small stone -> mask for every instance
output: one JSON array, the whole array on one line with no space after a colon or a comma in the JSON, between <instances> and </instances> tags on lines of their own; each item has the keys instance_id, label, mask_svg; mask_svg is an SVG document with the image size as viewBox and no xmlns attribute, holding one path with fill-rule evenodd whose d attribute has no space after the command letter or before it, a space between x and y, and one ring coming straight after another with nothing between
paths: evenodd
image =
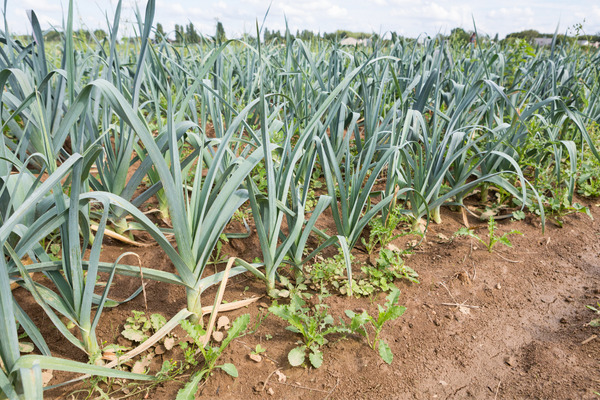
<instances>
[{"instance_id":1,"label":"small stone","mask_svg":"<svg viewBox=\"0 0 600 400\"><path fill-rule=\"evenodd\" d=\"M504 360L505 364L509 365L510 366L514 366L516 363L516 361L514 357L512 356L507 356L509 357L505 357Z\"/></svg>"},{"instance_id":2,"label":"small stone","mask_svg":"<svg viewBox=\"0 0 600 400\"><path fill-rule=\"evenodd\" d=\"M500 290L501 288L501 284L499 283L496 285L496 289Z\"/></svg>"},{"instance_id":3,"label":"small stone","mask_svg":"<svg viewBox=\"0 0 600 400\"><path fill-rule=\"evenodd\" d=\"M439 321L436 319L437 320L433 320L434 325L439 326L441 325Z\"/></svg>"},{"instance_id":4,"label":"small stone","mask_svg":"<svg viewBox=\"0 0 600 400\"><path fill-rule=\"evenodd\" d=\"M155 353L158 355L164 354L166 350L165 346L163 345L157 345L155 349Z\"/></svg>"},{"instance_id":5,"label":"small stone","mask_svg":"<svg viewBox=\"0 0 600 400\"><path fill-rule=\"evenodd\" d=\"M256 384L253 388L254 392L258 392L257 393L262 391L263 389L263 382L260 382Z\"/></svg>"},{"instance_id":6,"label":"small stone","mask_svg":"<svg viewBox=\"0 0 600 400\"><path fill-rule=\"evenodd\" d=\"M274 394L274 390L271 388L270 387L267 391L267 394L271 396L275 395Z\"/></svg>"},{"instance_id":7,"label":"small stone","mask_svg":"<svg viewBox=\"0 0 600 400\"><path fill-rule=\"evenodd\" d=\"M439 382L443 387L444 385L444 387L448 385L448 383L442 380L440 380Z\"/></svg>"},{"instance_id":8,"label":"small stone","mask_svg":"<svg viewBox=\"0 0 600 400\"><path fill-rule=\"evenodd\" d=\"M262 360L262 356L261 356L258 354L250 354L249 357L252 360L257 363L260 363Z\"/></svg>"},{"instance_id":9,"label":"small stone","mask_svg":"<svg viewBox=\"0 0 600 400\"><path fill-rule=\"evenodd\" d=\"M259 302L259 306L263 308L269 308L269 307L265 302L261 302L260 304Z\"/></svg>"},{"instance_id":10,"label":"small stone","mask_svg":"<svg viewBox=\"0 0 600 400\"><path fill-rule=\"evenodd\" d=\"M464 271L458 275L458 279L462 282L463 285L469 285L471 284L471 280L468 274Z\"/></svg>"},{"instance_id":11,"label":"small stone","mask_svg":"<svg viewBox=\"0 0 600 400\"><path fill-rule=\"evenodd\" d=\"M540 299L542 303L550 304L554 302L557 299L553 296L551 295L548 295L544 296L540 296L542 297Z\"/></svg>"},{"instance_id":12,"label":"small stone","mask_svg":"<svg viewBox=\"0 0 600 400\"><path fill-rule=\"evenodd\" d=\"M560 319L560 323L563 324L567 324L568 320L567 322L566 317L565 319L564 317Z\"/></svg>"}]
</instances>

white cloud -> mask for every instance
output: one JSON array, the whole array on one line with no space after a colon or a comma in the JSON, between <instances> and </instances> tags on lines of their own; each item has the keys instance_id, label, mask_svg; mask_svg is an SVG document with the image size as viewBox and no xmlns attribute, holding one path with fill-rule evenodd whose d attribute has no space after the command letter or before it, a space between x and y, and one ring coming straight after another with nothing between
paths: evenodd
<instances>
[{"instance_id":1,"label":"white cloud","mask_svg":"<svg viewBox=\"0 0 600 400\"><path fill-rule=\"evenodd\" d=\"M237 36L245 30L253 32L256 19L261 24L270 3L271 7L265 25L270 29L285 29L285 17L292 31L307 29L324 32L330 32L340 29L383 32L393 31L410 36L416 36L423 32L434 34L438 32L447 32L457 26L472 30L474 16L478 30L494 35L497 31L501 36L523 29L534 29L544 32L553 32L560 19L562 32L585 18L584 29L586 33L600 32L600 5L594 0L572 0L568 2L556 0L504 0L495 2L474 0L271 0L232 0L157 0L155 22L161 22L167 31L172 31L175 24L186 25L189 21L205 34L213 34L217 19L223 23L228 36ZM24 9L33 8L45 29L51 24L60 25L69 0L8 0L9 28L22 34L31 28ZM104 12L111 19L118 0L76 0L76 24L83 24L92 29L106 28ZM146 4L146 0L124 0L122 14L124 21L135 21L133 10L138 7L143 14ZM132 30L123 22L123 29Z\"/></svg>"}]
</instances>

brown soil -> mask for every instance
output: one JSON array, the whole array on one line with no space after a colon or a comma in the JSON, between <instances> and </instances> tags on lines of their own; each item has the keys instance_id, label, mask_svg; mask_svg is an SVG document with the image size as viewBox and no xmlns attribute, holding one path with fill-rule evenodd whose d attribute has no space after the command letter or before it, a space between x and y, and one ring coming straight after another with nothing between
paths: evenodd
<instances>
[{"instance_id":1,"label":"brown soil","mask_svg":"<svg viewBox=\"0 0 600 400\"><path fill-rule=\"evenodd\" d=\"M300 337L284 329L285 323L272 315L257 324L270 300L265 297L246 309L228 313L230 319L249 312L254 332L232 342L218 362L235 364L239 372L237 380L217 369L199 391L197 398L244 399L464 399L594 399L593 390L600 391L599 339L585 340L600 332L587 324L595 315L584 306L595 304L600 298L599 223L600 211L593 201L588 203L595 217L593 221L583 214L569 215L563 229L549 222L544 236L537 222L500 222L498 228L500 232L518 228L524 236L511 236L514 249L498 245L492 254L467 237L449 240L462 224L461 214L442 209L443 224L431 227L424 241L406 263L419 273L420 284L396 283L402 292L400 302L408 308L404 316L385 327L382 336L390 345L395 357L392 365L387 365L358 337L332 341L324 349L324 363L320 369L289 367L286 354ZM183 288L151 282L146 286L148 311L170 317L185 306L185 294ZM118 334L132 310L145 310L143 295L130 302L104 311L98 331L99 340L129 344ZM35 311L20 288L17 292L20 303L34 315L55 355L83 361L87 358L60 336L43 313ZM139 253L145 267L173 270L169 260L158 247L130 248L106 238L103 259L112 261L125 250ZM373 314L384 301L384 294L370 298L329 297L327 301L336 320L343 316L344 310L362 308ZM264 293L264 285L247 274L230 279L225 298L228 302ZM133 398L172 399L188 377L188 373ZM231 241L226 250L249 261L259 255L255 234L250 239ZM110 293L117 299L126 298L139 284L139 280L118 276ZM47 398L72 398L69 393L77 389L90 389L89 382L50 391ZM181 351L176 347L153 360L149 373L155 373L165 359L182 359ZM266 358L258 364L247 357L259 342L266 350ZM72 378L72 374L55 373L51 385ZM485 223L471 219L472 224L481 225L480 236L487 238ZM204 304L212 304L214 291L207 291ZM281 383L274 372L278 368L288 379ZM441 303L464 304L461 308ZM405 247L406 239L394 244ZM364 259L364 255L357 250L357 257Z\"/></svg>"}]
</instances>

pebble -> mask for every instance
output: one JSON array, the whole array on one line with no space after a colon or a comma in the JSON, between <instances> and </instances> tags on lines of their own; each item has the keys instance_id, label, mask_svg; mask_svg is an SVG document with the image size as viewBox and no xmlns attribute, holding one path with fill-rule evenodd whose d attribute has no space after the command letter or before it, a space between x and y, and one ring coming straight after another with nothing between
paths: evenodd
<instances>
[{"instance_id":1,"label":"pebble","mask_svg":"<svg viewBox=\"0 0 600 400\"><path fill-rule=\"evenodd\" d=\"M507 356L509 357L505 357L504 360L505 364L509 365L510 366L514 366L516 363L516 361L514 357L512 356Z\"/></svg>"}]
</instances>

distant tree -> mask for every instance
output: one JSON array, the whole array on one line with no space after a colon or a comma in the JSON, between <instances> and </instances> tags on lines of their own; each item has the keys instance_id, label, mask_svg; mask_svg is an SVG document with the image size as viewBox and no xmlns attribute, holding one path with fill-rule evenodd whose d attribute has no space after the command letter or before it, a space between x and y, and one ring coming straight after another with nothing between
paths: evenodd
<instances>
[{"instance_id":1,"label":"distant tree","mask_svg":"<svg viewBox=\"0 0 600 400\"><path fill-rule=\"evenodd\" d=\"M195 28L192 22L190 22L186 27L186 32L185 37L187 42L190 43L199 43L200 41L200 37L195 29Z\"/></svg>"},{"instance_id":2,"label":"distant tree","mask_svg":"<svg viewBox=\"0 0 600 400\"><path fill-rule=\"evenodd\" d=\"M102 41L103 40L108 36L106 32L104 30L100 29L96 29L95 31L94 29L94 35L98 41Z\"/></svg>"},{"instance_id":3,"label":"distant tree","mask_svg":"<svg viewBox=\"0 0 600 400\"><path fill-rule=\"evenodd\" d=\"M225 42L227 40L224 28L221 22L219 21L217 21L216 27L216 31L215 38L218 44Z\"/></svg>"},{"instance_id":4,"label":"distant tree","mask_svg":"<svg viewBox=\"0 0 600 400\"><path fill-rule=\"evenodd\" d=\"M165 36L166 36L162 25L161 23L157 23L156 28L155 37L155 41L157 42L162 41Z\"/></svg>"},{"instance_id":5,"label":"distant tree","mask_svg":"<svg viewBox=\"0 0 600 400\"><path fill-rule=\"evenodd\" d=\"M62 33L57 31L58 30L49 30L44 36L44 40L47 42L57 42L62 40Z\"/></svg>"},{"instance_id":6,"label":"distant tree","mask_svg":"<svg viewBox=\"0 0 600 400\"><path fill-rule=\"evenodd\" d=\"M175 41L180 43L181 42L185 41L185 35L183 26L176 24L175 27Z\"/></svg>"},{"instance_id":7,"label":"distant tree","mask_svg":"<svg viewBox=\"0 0 600 400\"><path fill-rule=\"evenodd\" d=\"M523 39L527 41L529 43L533 43L534 38L542 37L546 36L541 34L536 30L525 30L520 32L511 33L507 35L506 39Z\"/></svg>"},{"instance_id":8,"label":"distant tree","mask_svg":"<svg viewBox=\"0 0 600 400\"><path fill-rule=\"evenodd\" d=\"M305 29L301 32L297 32L297 34L296 36L302 40L308 42L312 41L315 37L315 36L314 32Z\"/></svg>"},{"instance_id":9,"label":"distant tree","mask_svg":"<svg viewBox=\"0 0 600 400\"><path fill-rule=\"evenodd\" d=\"M452 29L449 39L452 43L456 44L461 45L469 43L471 35L462 28L458 27Z\"/></svg>"},{"instance_id":10,"label":"distant tree","mask_svg":"<svg viewBox=\"0 0 600 400\"><path fill-rule=\"evenodd\" d=\"M84 41L89 42L91 39L91 33L87 30L83 29L79 29L79 30L74 31L74 37Z\"/></svg>"},{"instance_id":11,"label":"distant tree","mask_svg":"<svg viewBox=\"0 0 600 400\"><path fill-rule=\"evenodd\" d=\"M362 32L356 32L344 30L338 30L332 33L324 33L323 36L324 39L334 41L338 41L348 37L358 39L373 39L373 34Z\"/></svg>"}]
</instances>

